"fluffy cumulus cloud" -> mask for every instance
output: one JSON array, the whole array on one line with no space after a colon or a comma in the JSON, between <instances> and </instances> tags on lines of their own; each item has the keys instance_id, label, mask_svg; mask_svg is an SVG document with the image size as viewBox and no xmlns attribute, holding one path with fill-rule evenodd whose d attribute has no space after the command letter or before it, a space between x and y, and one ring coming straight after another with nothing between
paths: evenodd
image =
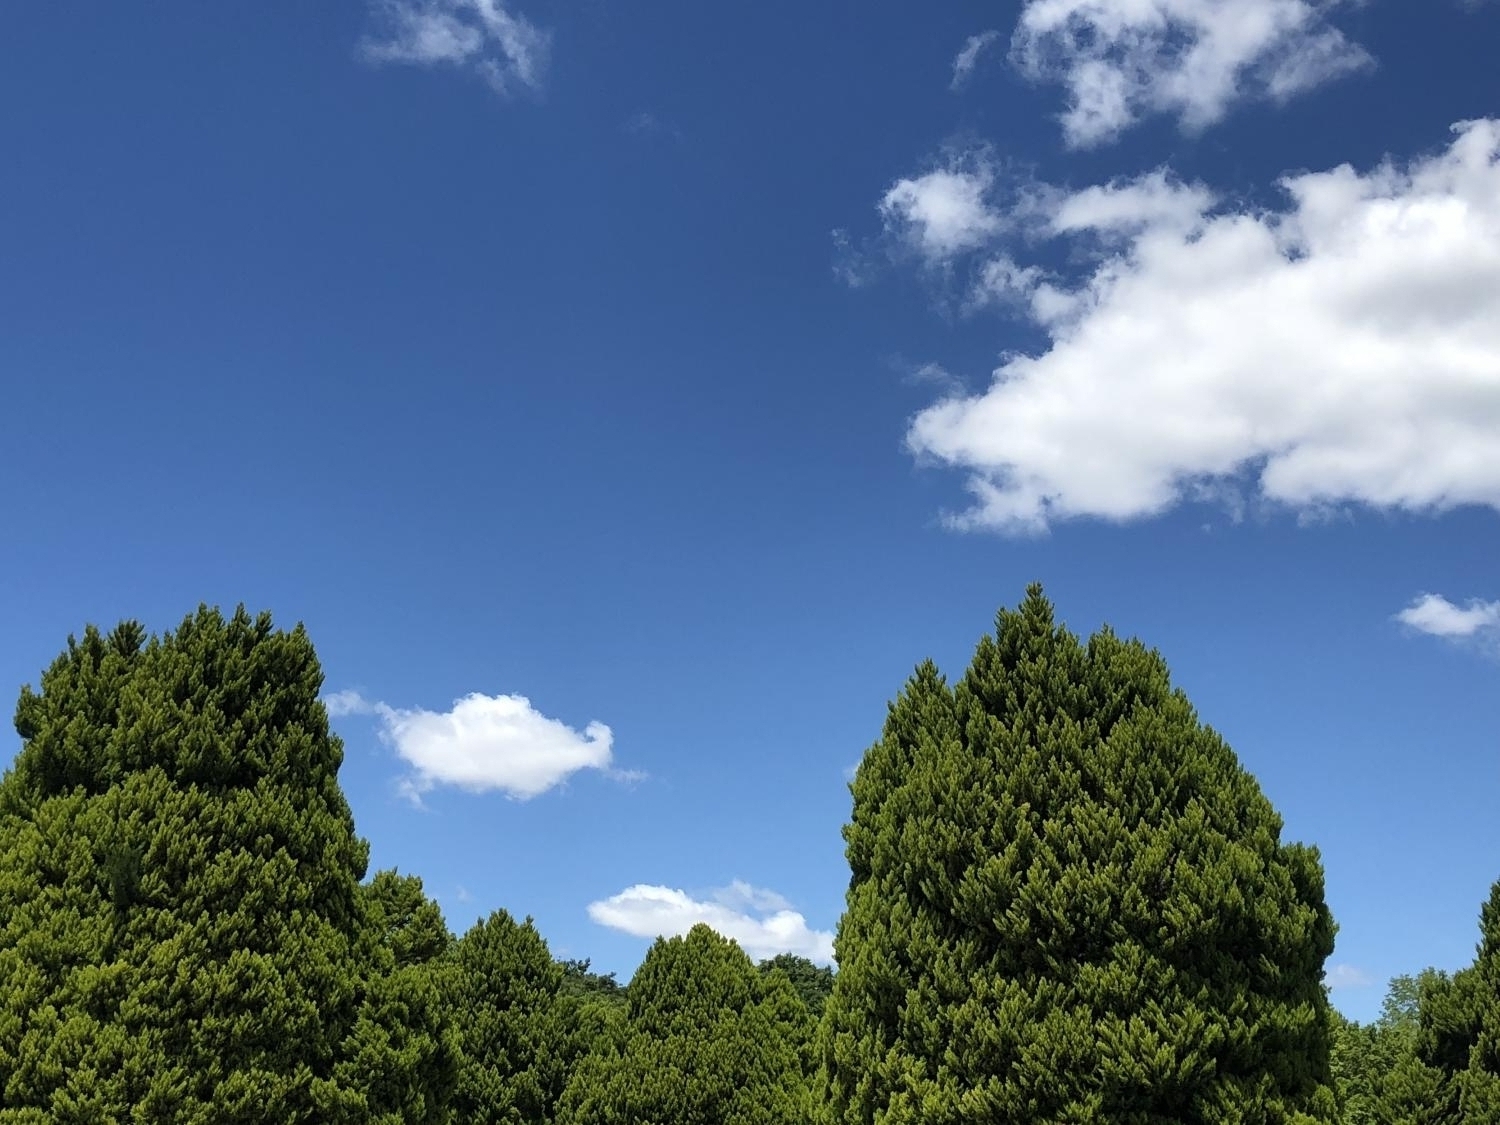
<instances>
[{"instance_id":1,"label":"fluffy cumulus cloud","mask_svg":"<svg viewBox=\"0 0 1500 1125\"><path fill-rule=\"evenodd\" d=\"M754 959L765 959L781 953L797 954L827 965L833 960L833 933L811 929L804 916L779 895L738 881L700 900L683 891L662 886L640 884L628 888L615 895L589 905L588 913L596 923L638 937L679 936L701 922L737 942Z\"/></svg>"},{"instance_id":2,"label":"fluffy cumulus cloud","mask_svg":"<svg viewBox=\"0 0 1500 1125\"><path fill-rule=\"evenodd\" d=\"M1002 216L985 200L995 181L994 169L983 155L966 156L917 177L901 179L886 192L879 207L887 232L933 264L986 244L1005 227Z\"/></svg>"},{"instance_id":3,"label":"fluffy cumulus cloud","mask_svg":"<svg viewBox=\"0 0 1500 1125\"><path fill-rule=\"evenodd\" d=\"M512 10L505 0L370 0L379 30L362 43L363 55L372 62L451 66L475 73L500 95L508 96L522 89L539 90L548 60L551 35Z\"/></svg>"},{"instance_id":4,"label":"fluffy cumulus cloud","mask_svg":"<svg viewBox=\"0 0 1500 1125\"><path fill-rule=\"evenodd\" d=\"M1424 593L1396 615L1397 620L1417 631L1450 640L1463 640L1484 637L1500 637L1500 601L1482 601L1474 598L1464 605L1459 605L1438 594Z\"/></svg>"},{"instance_id":5,"label":"fluffy cumulus cloud","mask_svg":"<svg viewBox=\"0 0 1500 1125\"><path fill-rule=\"evenodd\" d=\"M403 791L415 799L439 785L450 785L473 792L499 791L517 799L529 799L548 791L582 770L610 771L613 735L609 727L594 721L581 732L538 712L525 696L470 694L458 700L448 712L394 708L384 703L368 701L356 692L344 691L327 696L324 702L333 717L362 713L377 718L381 736L412 769L402 784Z\"/></svg>"},{"instance_id":6,"label":"fluffy cumulus cloud","mask_svg":"<svg viewBox=\"0 0 1500 1125\"><path fill-rule=\"evenodd\" d=\"M1434 513L1463 505L1500 505L1500 228L1500 120L1461 123L1447 148L1407 165L1362 171L1346 166L1286 178L1286 207L1273 212L1220 208L1209 191L1159 174L1070 194L1038 192L1032 204L1039 237L1063 239L1070 253L1092 256L1083 272L1065 280L984 249L967 253L979 289L1000 290L1045 330L1050 343L1033 354L1007 356L983 393L947 396L913 418L906 439L918 458L965 471L975 504L951 520L958 526L1034 532L1069 516L1129 520L1161 514L1188 497L1230 494L1311 514L1350 505ZM956 266L975 242L963 233L1000 228L1000 210L981 193L953 192L963 207L939 211L938 234L921 236Z\"/></svg>"},{"instance_id":7,"label":"fluffy cumulus cloud","mask_svg":"<svg viewBox=\"0 0 1500 1125\"><path fill-rule=\"evenodd\" d=\"M1022 71L1035 80L1061 83L1068 90L1068 106L1061 119L1067 142L1082 147L1108 141L1147 114L1165 113L1177 116L1185 129L1200 129L1221 119L1236 100L1250 96L1282 100L1371 64L1370 56L1329 23L1326 14L1339 0L1026 0L1012 40L1011 58Z\"/></svg>"}]
</instances>

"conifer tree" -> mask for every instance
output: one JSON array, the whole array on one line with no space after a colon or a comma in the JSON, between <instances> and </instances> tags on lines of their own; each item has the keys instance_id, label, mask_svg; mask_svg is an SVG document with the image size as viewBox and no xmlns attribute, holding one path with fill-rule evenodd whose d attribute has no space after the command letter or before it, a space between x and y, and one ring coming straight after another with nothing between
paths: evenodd
<instances>
[{"instance_id":1,"label":"conifer tree","mask_svg":"<svg viewBox=\"0 0 1500 1125\"><path fill-rule=\"evenodd\" d=\"M1329 1012L1321 976L1334 934L1316 851L1281 841L1281 820L1226 744L1199 719L1155 652L1103 630L1084 644L1054 623L1052 605L1033 586L1019 610L999 613L995 635L982 639L964 679L951 688L931 663L922 664L889 710L882 738L868 752L852 785L854 812L845 834L852 877L836 943L839 967L820 1038L830 1119L840 1125L947 1125L961 1122L1252 1125L1332 1120L1337 1112L1329 1075Z\"/></svg>"},{"instance_id":2,"label":"conifer tree","mask_svg":"<svg viewBox=\"0 0 1500 1125\"><path fill-rule=\"evenodd\" d=\"M1332 1044L1331 1063L1342 1112L1342 1125L1443 1125L1452 1118L1447 1080L1442 1072L1423 1063L1418 1055L1423 997L1446 986L1445 976L1430 968L1415 976L1399 976L1391 981L1378 1020L1364 1026L1343 1018L1337 1011L1331 1013Z\"/></svg>"},{"instance_id":3,"label":"conifer tree","mask_svg":"<svg viewBox=\"0 0 1500 1125\"><path fill-rule=\"evenodd\" d=\"M459 1072L461 1047L450 998L452 939L438 905L425 896L420 878L383 870L359 890L364 920L359 948L363 974L360 1009L354 1029L344 1044L340 1078L364 1094L369 1125L442 1125L448 1121L450 1101Z\"/></svg>"},{"instance_id":4,"label":"conifer tree","mask_svg":"<svg viewBox=\"0 0 1500 1125\"><path fill-rule=\"evenodd\" d=\"M564 1097L559 1122L568 1125L804 1125L812 1108L798 1047L810 1034L810 1017L784 973L760 974L738 945L699 924L687 936L656 940L629 986L627 1017L615 1036L601 1041L578 1065Z\"/></svg>"},{"instance_id":5,"label":"conifer tree","mask_svg":"<svg viewBox=\"0 0 1500 1125\"><path fill-rule=\"evenodd\" d=\"M520 923L501 909L475 925L458 941L454 953L449 996L463 1054L453 1099L456 1120L469 1125L509 1125L516 1122L551 1123L574 1060L581 1050L571 1016L572 1008L563 994L564 968L553 959L530 918Z\"/></svg>"},{"instance_id":6,"label":"conifer tree","mask_svg":"<svg viewBox=\"0 0 1500 1125\"><path fill-rule=\"evenodd\" d=\"M819 965L807 958L797 954L783 953L760 962L758 968L762 973L783 972L814 1019L820 1018L833 984L834 972L830 967Z\"/></svg>"},{"instance_id":7,"label":"conifer tree","mask_svg":"<svg viewBox=\"0 0 1500 1125\"><path fill-rule=\"evenodd\" d=\"M1474 964L1450 976L1427 981L1422 994L1418 1054L1423 1064L1437 1072L1438 1114L1433 1119L1465 1125L1486 1125L1500 1120L1500 882L1495 883L1480 915L1481 936Z\"/></svg>"},{"instance_id":8,"label":"conifer tree","mask_svg":"<svg viewBox=\"0 0 1500 1125\"><path fill-rule=\"evenodd\" d=\"M168 635L149 641L139 624L125 623L106 636L92 627L44 672L39 691L23 690L14 719L23 745L0 790L0 1121L237 1123L359 1120L369 1110L363 1092L342 1080L339 1063L361 1003L359 884L367 859L336 777L343 754L319 697L321 670L304 630L276 631L268 615L222 615L205 607Z\"/></svg>"}]
</instances>

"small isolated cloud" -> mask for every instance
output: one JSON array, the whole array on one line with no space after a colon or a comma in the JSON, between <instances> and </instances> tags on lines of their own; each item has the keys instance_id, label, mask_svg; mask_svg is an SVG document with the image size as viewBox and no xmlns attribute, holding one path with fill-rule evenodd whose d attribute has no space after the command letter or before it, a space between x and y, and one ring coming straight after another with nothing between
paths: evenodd
<instances>
[{"instance_id":1,"label":"small isolated cloud","mask_svg":"<svg viewBox=\"0 0 1500 1125\"><path fill-rule=\"evenodd\" d=\"M376 64L445 65L475 73L500 95L509 96L521 90L540 91L550 52L550 35L511 9L506 0L369 0L380 32L365 39L360 47L365 58Z\"/></svg>"},{"instance_id":2,"label":"small isolated cloud","mask_svg":"<svg viewBox=\"0 0 1500 1125\"><path fill-rule=\"evenodd\" d=\"M653 137L662 137L681 142L684 136L678 126L648 111L641 111L630 116L623 124L624 131L634 136L646 138Z\"/></svg>"},{"instance_id":3,"label":"small isolated cloud","mask_svg":"<svg viewBox=\"0 0 1500 1125\"><path fill-rule=\"evenodd\" d=\"M346 691L324 697L330 715L368 714L379 720L381 736L413 770L402 782L402 791L415 799L439 785L450 785L473 792L500 791L515 799L527 800L554 788L582 769L611 772L613 735L608 725L592 721L581 733L537 711L525 696L472 693L456 701L448 712L394 708L384 703L367 701L359 693Z\"/></svg>"},{"instance_id":4,"label":"small isolated cloud","mask_svg":"<svg viewBox=\"0 0 1500 1125\"><path fill-rule=\"evenodd\" d=\"M1334 991L1363 988L1373 985L1375 981L1368 973L1354 966L1343 964L1336 964L1326 968L1324 980L1328 987Z\"/></svg>"},{"instance_id":5,"label":"small isolated cloud","mask_svg":"<svg viewBox=\"0 0 1500 1125\"><path fill-rule=\"evenodd\" d=\"M1237 100L1258 97L1281 101L1372 64L1371 56L1328 23L1327 14L1340 0L1059 0L1026 0L1011 45L1011 60L1032 80L1064 84L1068 92L1068 106L1061 119L1067 143L1080 148L1109 141L1148 114L1173 114L1186 130L1199 130L1221 120Z\"/></svg>"},{"instance_id":6,"label":"small isolated cloud","mask_svg":"<svg viewBox=\"0 0 1500 1125\"><path fill-rule=\"evenodd\" d=\"M804 918L779 894L736 881L700 900L685 892L663 886L638 884L588 906L588 914L595 923L635 936L647 938L680 936L700 922L738 943L753 959L765 959L781 953L797 954L823 964L833 963L833 933L811 929Z\"/></svg>"},{"instance_id":7,"label":"small isolated cloud","mask_svg":"<svg viewBox=\"0 0 1500 1125\"><path fill-rule=\"evenodd\" d=\"M344 690L323 696L323 701L330 716L336 718L357 714L370 713L372 708L358 691Z\"/></svg>"},{"instance_id":8,"label":"small isolated cloud","mask_svg":"<svg viewBox=\"0 0 1500 1125\"><path fill-rule=\"evenodd\" d=\"M887 232L919 253L930 264L940 264L955 255L982 246L1005 228L1002 216L986 199L995 179L994 170L982 154L967 154L954 159L949 165L913 178L901 179L888 190L878 205Z\"/></svg>"},{"instance_id":9,"label":"small isolated cloud","mask_svg":"<svg viewBox=\"0 0 1500 1125\"><path fill-rule=\"evenodd\" d=\"M972 74L982 53L1000 38L1000 33L995 30L988 30L969 37L955 58L952 67L952 79L949 88L956 91L965 83Z\"/></svg>"},{"instance_id":10,"label":"small isolated cloud","mask_svg":"<svg viewBox=\"0 0 1500 1125\"><path fill-rule=\"evenodd\" d=\"M1474 598L1462 607L1437 594L1424 593L1396 615L1398 621L1417 631L1445 639L1462 640L1486 636L1500 635L1500 601L1483 601Z\"/></svg>"},{"instance_id":11,"label":"small isolated cloud","mask_svg":"<svg viewBox=\"0 0 1500 1125\"><path fill-rule=\"evenodd\" d=\"M1027 234L1066 242L1086 264L1081 279L1061 279L981 245L995 223L982 215L976 182L933 191L946 205L904 209L919 243L948 251L949 266L971 263L977 300L1006 298L1050 337L1040 353L1007 355L982 393L949 395L915 415L907 432L908 447L920 460L963 470L975 503L953 526L1034 533L1063 518L1086 517L1123 521L1156 516L1184 502L1235 492L1309 516L1355 506L1430 514L1469 504L1500 508L1500 221L1500 119L1460 123L1448 148L1403 168L1388 164L1363 173L1347 166L1285 178L1286 206L1280 212L1218 207L1210 191L1156 174L1073 193L1038 191ZM923 197L914 180L898 200ZM880 206L888 222L895 206L889 193Z\"/></svg>"}]
</instances>

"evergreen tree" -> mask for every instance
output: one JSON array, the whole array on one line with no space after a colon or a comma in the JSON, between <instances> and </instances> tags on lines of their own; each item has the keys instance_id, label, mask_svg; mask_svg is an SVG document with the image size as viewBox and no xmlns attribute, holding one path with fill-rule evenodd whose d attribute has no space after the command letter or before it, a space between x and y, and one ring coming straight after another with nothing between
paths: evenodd
<instances>
[{"instance_id":1,"label":"evergreen tree","mask_svg":"<svg viewBox=\"0 0 1500 1125\"><path fill-rule=\"evenodd\" d=\"M815 1020L820 1018L833 987L834 973L831 967L819 965L805 957L788 953L784 953L760 962L758 968L763 974L778 971L783 972Z\"/></svg>"},{"instance_id":2,"label":"evergreen tree","mask_svg":"<svg viewBox=\"0 0 1500 1125\"><path fill-rule=\"evenodd\" d=\"M1367 1026L1354 1023L1333 1012L1331 1064L1342 1112L1343 1125L1443 1125L1453 1114L1447 1107L1446 1082L1441 1072L1424 1064L1418 1056L1423 995L1444 983L1443 975L1429 969L1416 976L1399 976L1390 982L1379 1019Z\"/></svg>"},{"instance_id":3,"label":"evergreen tree","mask_svg":"<svg viewBox=\"0 0 1500 1125\"><path fill-rule=\"evenodd\" d=\"M367 859L336 777L343 756L319 697L321 670L304 630L276 631L268 615L222 615L205 607L159 640L128 622L106 636L92 627L43 673L40 691L23 689L14 721L24 743L0 791L0 1121L242 1123L359 1120L368 1110L364 1093L344 1080L339 1064L361 1006L359 885Z\"/></svg>"},{"instance_id":4,"label":"evergreen tree","mask_svg":"<svg viewBox=\"0 0 1500 1125\"><path fill-rule=\"evenodd\" d=\"M1104 630L1084 644L1054 623L1051 604L1033 586L1019 610L999 613L996 634L981 641L965 678L951 689L932 663L923 663L890 709L882 738L868 751L853 783L854 813L845 833L852 874L836 944L839 967L821 1035L825 1095L833 1122L942 1125L961 1122L1251 1125L1332 1120L1337 1112L1329 1072L1329 1012L1321 974L1334 937L1316 851L1280 841L1281 820L1226 744L1200 721L1156 653Z\"/></svg>"},{"instance_id":5,"label":"evergreen tree","mask_svg":"<svg viewBox=\"0 0 1500 1125\"><path fill-rule=\"evenodd\" d=\"M1439 1074L1438 1089L1441 1120L1466 1125L1489 1125L1500 1120L1500 882L1495 883L1480 915L1481 936L1474 964L1458 973L1426 982L1422 995L1418 1054L1422 1062Z\"/></svg>"},{"instance_id":6,"label":"evergreen tree","mask_svg":"<svg viewBox=\"0 0 1500 1125\"><path fill-rule=\"evenodd\" d=\"M563 993L583 1003L595 1003L623 1007L626 1002L625 988L616 980L614 972L603 974L593 972L590 959L567 959L559 962L563 970Z\"/></svg>"},{"instance_id":7,"label":"evergreen tree","mask_svg":"<svg viewBox=\"0 0 1500 1125\"><path fill-rule=\"evenodd\" d=\"M449 1101L459 1073L460 1041L452 1016L449 989L452 969L447 959L453 942L438 906L424 895L420 878L383 870L359 890L364 919L360 952L364 973L360 1011L353 1031L344 1046L340 1073L349 1085L363 1092L371 1125L441 1125L449 1120Z\"/></svg>"},{"instance_id":8,"label":"evergreen tree","mask_svg":"<svg viewBox=\"0 0 1500 1125\"><path fill-rule=\"evenodd\" d=\"M562 994L564 968L552 959L545 942L529 918L519 924L503 909L478 922L458 942L454 952L450 993L463 1056L453 1099L456 1120L469 1125L541 1125L552 1120L575 1057L580 1052L571 1009Z\"/></svg>"},{"instance_id":9,"label":"evergreen tree","mask_svg":"<svg viewBox=\"0 0 1500 1125\"><path fill-rule=\"evenodd\" d=\"M699 924L687 936L656 940L629 986L627 1018L613 1036L601 1040L574 1071L558 1121L572 1125L803 1125L812 1109L798 1048L810 1035L810 1017L784 973L761 974L736 944Z\"/></svg>"}]
</instances>

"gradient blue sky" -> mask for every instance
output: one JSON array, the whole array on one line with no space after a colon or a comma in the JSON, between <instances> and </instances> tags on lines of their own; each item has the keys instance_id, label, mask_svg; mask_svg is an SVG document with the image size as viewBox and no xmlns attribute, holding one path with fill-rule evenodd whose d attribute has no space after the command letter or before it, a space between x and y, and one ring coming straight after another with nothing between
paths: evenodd
<instances>
[{"instance_id":1,"label":"gradient blue sky","mask_svg":"<svg viewBox=\"0 0 1500 1125\"><path fill-rule=\"evenodd\" d=\"M1500 478L1500 4L1206 0L928 5L455 0L208 4L13 4L0 37L0 472L9 504L0 563L0 686L32 682L73 630L130 616L165 629L201 602L264 608L312 630L348 749L343 779L376 864L421 874L458 930L497 906L534 917L556 951L629 976L653 933L709 918L757 951L822 951L842 907L847 773L879 731L886 702L924 656L957 675L996 611L1038 578L1075 631L1109 623L1162 649L1180 684L1259 778L1295 837L1321 846L1340 935L1330 974L1342 1009L1368 1018L1389 975L1470 961L1480 903L1500 871L1497 522Z\"/></svg>"}]
</instances>

